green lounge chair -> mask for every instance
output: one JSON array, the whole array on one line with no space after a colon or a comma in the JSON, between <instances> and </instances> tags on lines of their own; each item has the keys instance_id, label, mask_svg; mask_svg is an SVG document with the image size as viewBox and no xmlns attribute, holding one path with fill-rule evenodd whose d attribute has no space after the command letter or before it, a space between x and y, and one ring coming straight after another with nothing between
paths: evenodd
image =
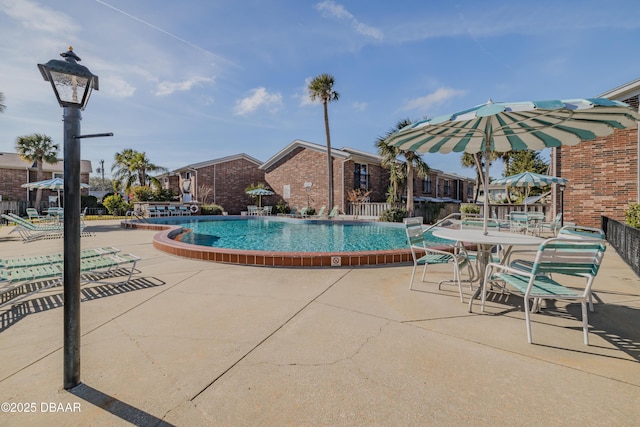
<instances>
[{"instance_id":1,"label":"green lounge chair","mask_svg":"<svg viewBox=\"0 0 640 427\"><path fill-rule=\"evenodd\" d=\"M44 255L27 257L11 258L0 259L0 269L26 268L50 264L63 263L64 257L63 252L50 255ZM81 259L85 259L89 258L115 254L121 251L120 249L113 247L104 247L100 248L94 248L81 250Z\"/></svg>"},{"instance_id":2,"label":"green lounge chair","mask_svg":"<svg viewBox=\"0 0 640 427\"><path fill-rule=\"evenodd\" d=\"M56 223L34 224L12 213L2 214L1 216L11 222L14 222L17 226L9 233L18 232L22 238L24 243L42 239L62 238L65 226L61 223ZM82 214L81 215L81 219L80 232L82 233L85 227Z\"/></svg>"},{"instance_id":3,"label":"green lounge chair","mask_svg":"<svg viewBox=\"0 0 640 427\"><path fill-rule=\"evenodd\" d=\"M18 301L44 290L60 285L63 280L63 263L54 263L23 268L0 269L0 307L10 304L14 304ZM129 283L140 257L130 254L114 254L81 259L80 269L81 273L81 283L102 283L120 286ZM126 280L118 282L103 282L104 279L112 278L123 274L127 276ZM124 268L129 264L131 268Z\"/></svg>"},{"instance_id":4,"label":"green lounge chair","mask_svg":"<svg viewBox=\"0 0 640 427\"><path fill-rule=\"evenodd\" d=\"M339 216L339 212L340 210L338 206L335 206L331 211L328 216L329 219L335 219Z\"/></svg>"}]
</instances>

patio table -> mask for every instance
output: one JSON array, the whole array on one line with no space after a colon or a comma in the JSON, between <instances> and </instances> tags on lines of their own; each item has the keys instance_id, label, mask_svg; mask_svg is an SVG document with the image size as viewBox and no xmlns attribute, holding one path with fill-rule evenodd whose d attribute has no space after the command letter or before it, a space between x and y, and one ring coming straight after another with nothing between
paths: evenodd
<instances>
[{"instance_id":1,"label":"patio table","mask_svg":"<svg viewBox=\"0 0 640 427\"><path fill-rule=\"evenodd\" d=\"M478 256L477 259L481 274L479 279L480 285L471 298L469 304L469 312L471 312L473 300L479 296L483 285L484 273L491 257L491 251L494 246L502 245L504 250L501 262L508 259L513 246L538 246L545 240L535 236L489 230L485 236L483 230L465 229L437 228L431 233L436 237L463 243L471 243L477 245Z\"/></svg>"}]
</instances>

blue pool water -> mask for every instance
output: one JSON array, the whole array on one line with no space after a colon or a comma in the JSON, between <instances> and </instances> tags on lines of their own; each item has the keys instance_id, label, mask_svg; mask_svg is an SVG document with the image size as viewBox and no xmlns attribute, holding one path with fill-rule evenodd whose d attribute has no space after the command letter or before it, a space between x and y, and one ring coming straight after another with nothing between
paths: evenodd
<instances>
[{"instance_id":1,"label":"blue pool water","mask_svg":"<svg viewBox=\"0 0 640 427\"><path fill-rule=\"evenodd\" d=\"M180 217L154 219L154 223L178 225L191 231L180 236L183 243L220 248L282 252L350 252L401 249L408 248L404 225L391 223L333 221L312 221L296 219L262 217L258 218L208 217L197 219ZM445 241L431 236L435 245Z\"/></svg>"}]
</instances>

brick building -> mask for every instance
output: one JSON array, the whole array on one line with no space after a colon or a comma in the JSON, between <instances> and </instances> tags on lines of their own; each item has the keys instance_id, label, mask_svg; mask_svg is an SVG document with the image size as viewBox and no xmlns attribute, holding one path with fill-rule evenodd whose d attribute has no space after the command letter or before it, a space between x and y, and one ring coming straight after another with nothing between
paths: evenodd
<instances>
[{"instance_id":1,"label":"brick building","mask_svg":"<svg viewBox=\"0 0 640 427\"><path fill-rule=\"evenodd\" d=\"M291 206L303 207L309 205L316 209L328 203L328 199L326 146L299 140L295 140L259 167L265 171L265 180L276 193ZM359 188L370 190L369 202L385 202L389 183L389 170L381 166L381 156L345 147L340 149L332 149L333 164L334 204L344 211L348 205L348 191ZM428 197L442 199L451 199L466 201L473 196L473 180L433 169L427 178L414 176L414 195L419 202L421 198L426 201Z\"/></svg>"},{"instance_id":2,"label":"brick building","mask_svg":"<svg viewBox=\"0 0 640 427\"><path fill-rule=\"evenodd\" d=\"M601 215L624 222L624 212L631 203L640 202L639 163L640 141L638 135L638 126L626 129L616 129L612 135L581 143L573 147L565 146L557 148L552 156L552 161L555 165L557 175L569 180L563 195L556 189L556 208L559 213L561 200L564 200L564 220L586 226L601 227ZM640 78L599 95L599 97L626 102L638 110L639 105Z\"/></svg>"},{"instance_id":3,"label":"brick building","mask_svg":"<svg viewBox=\"0 0 640 427\"><path fill-rule=\"evenodd\" d=\"M259 169L262 162L246 154L242 154L191 164L175 170L168 174L164 175L160 178L164 188L170 188L181 197L182 202L200 201L205 197L207 203L214 203L223 207L226 212L233 215L239 215L252 200L245 192L246 186L265 182L264 172Z\"/></svg>"},{"instance_id":4,"label":"brick building","mask_svg":"<svg viewBox=\"0 0 640 427\"><path fill-rule=\"evenodd\" d=\"M2 152L0 155L0 194L3 201L15 201L26 202L26 206L31 206L35 200L37 190L30 190L20 187L24 184L37 181L37 170L35 162L31 163L24 160L16 153L6 153ZM64 169L62 160L54 164L43 163L43 180L46 180L58 177L63 178ZM92 166L90 161L86 160L81 160L80 169L80 182L89 184L89 176L92 171ZM48 206L48 196L57 196L57 191L47 190L42 190L42 202ZM89 190L83 188L80 194L87 195Z\"/></svg>"},{"instance_id":5,"label":"brick building","mask_svg":"<svg viewBox=\"0 0 640 427\"><path fill-rule=\"evenodd\" d=\"M247 210L247 205L255 203L244 191L249 185L264 183L276 193L271 196L263 196L262 205L276 205L281 199L290 206L304 207L308 205L317 209L328 203L326 146L299 140L295 140L264 163L246 154L241 154L188 165L159 177L164 187L180 195L182 202L201 201L206 195L206 203L216 203L233 216ZM389 185L389 171L381 166L381 158L377 155L349 148L332 149L334 176L334 205L344 211L348 206L348 191L358 188L370 190L369 202L384 202ZM473 180L433 169L426 179L415 176L414 193L417 201L427 202L431 198L466 201L473 197Z\"/></svg>"},{"instance_id":6,"label":"brick building","mask_svg":"<svg viewBox=\"0 0 640 427\"><path fill-rule=\"evenodd\" d=\"M315 144L300 140L295 140L260 166L264 172L266 181L276 194L290 206L303 207L309 205L317 209L328 204L328 187L326 146ZM380 166L380 156L347 148L332 150L333 166L334 206L338 206L342 212L348 204L347 194L349 190L360 188L372 190L369 198L371 202L384 201L389 179L389 172Z\"/></svg>"}]
</instances>

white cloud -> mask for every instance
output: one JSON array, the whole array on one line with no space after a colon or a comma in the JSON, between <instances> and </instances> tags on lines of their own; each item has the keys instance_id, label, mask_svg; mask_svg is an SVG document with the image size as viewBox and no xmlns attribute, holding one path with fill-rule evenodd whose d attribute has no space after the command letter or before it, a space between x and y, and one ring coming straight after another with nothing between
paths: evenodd
<instances>
[{"instance_id":1,"label":"white cloud","mask_svg":"<svg viewBox=\"0 0 640 427\"><path fill-rule=\"evenodd\" d=\"M313 79L312 77L305 78L304 86L300 90L295 96L295 97L299 99L299 106L303 107L315 104L321 101L312 101L309 95L309 88L308 90L309 85Z\"/></svg>"},{"instance_id":2,"label":"white cloud","mask_svg":"<svg viewBox=\"0 0 640 427\"><path fill-rule=\"evenodd\" d=\"M352 105L353 110L356 111L360 112L365 111L368 106L369 105L365 102L353 102Z\"/></svg>"},{"instance_id":3,"label":"white cloud","mask_svg":"<svg viewBox=\"0 0 640 427\"><path fill-rule=\"evenodd\" d=\"M177 91L188 91L194 86L200 83L205 82L210 82L214 80L213 78L201 77L196 77L180 82L171 82L165 81L157 83L157 89L154 95L161 96L169 95Z\"/></svg>"},{"instance_id":4,"label":"white cloud","mask_svg":"<svg viewBox=\"0 0 640 427\"><path fill-rule=\"evenodd\" d=\"M35 30L55 34L76 32L80 29L71 18L67 14L43 7L36 3L26 0L4 0L0 2L0 6L7 15L20 22L23 27L29 30Z\"/></svg>"},{"instance_id":5,"label":"white cloud","mask_svg":"<svg viewBox=\"0 0 640 427\"><path fill-rule=\"evenodd\" d=\"M462 96L466 94L466 91L444 87L440 87L434 92L422 97L416 98L408 101L403 108L403 110L417 110L424 112L437 107L443 104L452 98L458 96Z\"/></svg>"},{"instance_id":6,"label":"white cloud","mask_svg":"<svg viewBox=\"0 0 640 427\"><path fill-rule=\"evenodd\" d=\"M101 88L106 88L105 92L110 96L117 98L126 98L134 95L136 88L123 79L116 77L108 77L100 80L100 84Z\"/></svg>"},{"instance_id":7,"label":"white cloud","mask_svg":"<svg viewBox=\"0 0 640 427\"><path fill-rule=\"evenodd\" d=\"M354 15L347 11L342 5L338 4L331 0L325 0L315 5L315 9L321 12L325 16L331 16L337 19L349 21L356 32L367 37L373 38L377 40L382 40L384 36L383 32L376 28L363 23L356 19Z\"/></svg>"},{"instance_id":8,"label":"white cloud","mask_svg":"<svg viewBox=\"0 0 640 427\"><path fill-rule=\"evenodd\" d=\"M236 106L234 108L234 115L244 115L252 112L262 107L272 112L279 110L282 106L282 95L279 93L269 93L263 86L252 90L251 95L236 102Z\"/></svg>"}]
</instances>

